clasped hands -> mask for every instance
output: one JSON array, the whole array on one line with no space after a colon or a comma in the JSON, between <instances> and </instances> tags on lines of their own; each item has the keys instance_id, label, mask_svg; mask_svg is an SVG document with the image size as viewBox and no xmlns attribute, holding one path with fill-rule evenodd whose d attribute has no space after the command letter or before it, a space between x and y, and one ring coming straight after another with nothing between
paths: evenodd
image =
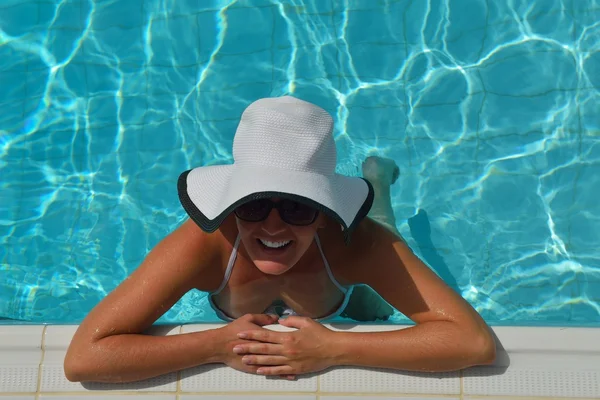
<instances>
[{"instance_id":1,"label":"clasped hands","mask_svg":"<svg viewBox=\"0 0 600 400\"><path fill-rule=\"evenodd\" d=\"M247 314L230 323L223 328L227 342L222 359L224 363L240 371L269 376L278 376L288 379L295 379L296 375L319 371L334 365L334 355L332 351L333 337L336 333L317 322L307 317L292 316L282 319L274 315L260 314ZM269 330L262 326L276 324L297 329L290 332L281 332Z\"/></svg>"}]
</instances>

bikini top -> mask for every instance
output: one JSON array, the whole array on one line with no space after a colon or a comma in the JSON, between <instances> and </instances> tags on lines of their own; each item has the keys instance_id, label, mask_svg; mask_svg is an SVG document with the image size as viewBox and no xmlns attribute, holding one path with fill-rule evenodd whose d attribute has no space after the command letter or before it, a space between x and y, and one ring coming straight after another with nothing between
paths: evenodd
<instances>
[{"instance_id":1,"label":"bikini top","mask_svg":"<svg viewBox=\"0 0 600 400\"><path fill-rule=\"evenodd\" d=\"M315 234L315 241L324 262L327 273L331 280L340 291L344 294L344 298L340 306L332 313L323 317L313 319L316 321L322 321L334 318L340 315L346 307L352 294L353 286L347 287L342 286L335 278L332 273L329 265L323 251L319 238ZM221 319L228 321L233 321L234 319L218 308L214 301L213 297L221 292L225 287L231 275L236 260L241 237L238 235L235 242L222 283L216 291L209 293L208 298L209 304ZM280 316L295 315L299 315L282 301L275 301L262 313L269 314L275 314Z\"/></svg>"}]
</instances>

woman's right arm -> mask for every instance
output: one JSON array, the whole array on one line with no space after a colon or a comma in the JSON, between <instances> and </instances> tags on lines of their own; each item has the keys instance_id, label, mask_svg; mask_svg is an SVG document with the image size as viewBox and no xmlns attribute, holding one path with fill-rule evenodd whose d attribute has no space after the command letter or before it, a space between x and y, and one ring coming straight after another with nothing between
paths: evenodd
<instances>
[{"instance_id":1,"label":"woman's right arm","mask_svg":"<svg viewBox=\"0 0 600 400\"><path fill-rule=\"evenodd\" d=\"M188 220L159 243L149 254L140 267L97 305L87 316L76 331L65 358L64 369L67 379L71 381L126 382L135 381L202 364L221 361L218 349L224 347L222 334L216 330L169 336L152 336L141 333L147 329L188 291L199 286L204 290L210 290L218 276L213 276L220 270L214 266L220 263L220 252L212 236L205 233L192 221Z\"/></svg>"}]
</instances>

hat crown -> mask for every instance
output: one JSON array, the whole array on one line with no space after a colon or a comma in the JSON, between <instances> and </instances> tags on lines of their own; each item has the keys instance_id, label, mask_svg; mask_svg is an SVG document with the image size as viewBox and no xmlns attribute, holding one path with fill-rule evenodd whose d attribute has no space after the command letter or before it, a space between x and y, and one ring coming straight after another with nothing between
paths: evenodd
<instances>
[{"instance_id":1,"label":"hat crown","mask_svg":"<svg viewBox=\"0 0 600 400\"><path fill-rule=\"evenodd\" d=\"M333 128L333 119L325 110L311 103L288 96L281 97L260 99L250 104L243 113L235 135L233 146L233 155L235 164L242 166L266 166L276 168L330 175L335 172L337 158L334 139L332 134Z\"/></svg>"}]
</instances>

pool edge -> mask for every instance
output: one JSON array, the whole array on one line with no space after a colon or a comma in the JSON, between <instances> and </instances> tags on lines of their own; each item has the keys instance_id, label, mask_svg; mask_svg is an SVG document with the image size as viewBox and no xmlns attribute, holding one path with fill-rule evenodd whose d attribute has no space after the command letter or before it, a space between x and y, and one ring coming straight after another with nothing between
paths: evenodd
<instances>
[{"instance_id":1,"label":"pool edge","mask_svg":"<svg viewBox=\"0 0 600 400\"><path fill-rule=\"evenodd\" d=\"M105 384L83 384L67 382L62 371L62 360L77 325L1 325L0 333L0 400L8 393L37 399L45 394L64 394L68 399L84 395L112 395L122 394L130 397L132 390L146 396L150 394L190 400L199 395L229 394L227 399L246 398L250 395L265 396L313 398L360 397L428 396L458 399L475 399L479 396L497 396L501 398L526 397L600 399L600 341L594 339L600 336L600 328L540 327L492 327L498 342L498 356L495 365L471 368L451 373L437 374L399 372L362 368L335 368L291 382L269 379L242 373L224 366L206 365L163 376L141 383L117 385ZM223 324L196 324L192 325L165 325L151 328L149 334L175 334L218 327ZM375 325L325 325L331 328L363 332L402 329L409 326ZM268 327L279 331L280 326L275 325Z\"/></svg>"}]
</instances>

